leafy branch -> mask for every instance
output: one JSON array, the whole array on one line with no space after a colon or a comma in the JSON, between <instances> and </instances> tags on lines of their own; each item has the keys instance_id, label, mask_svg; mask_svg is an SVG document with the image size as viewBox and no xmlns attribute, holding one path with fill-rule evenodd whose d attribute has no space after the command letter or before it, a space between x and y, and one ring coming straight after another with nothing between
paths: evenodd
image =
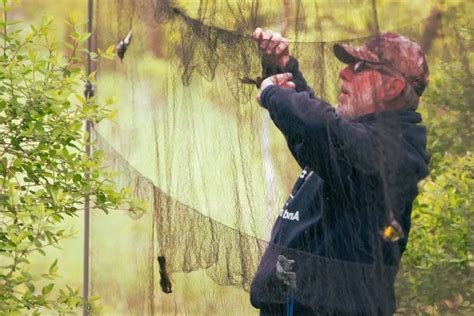
<instances>
[{"instance_id":1,"label":"leafy branch","mask_svg":"<svg viewBox=\"0 0 474 316\"><path fill-rule=\"evenodd\" d=\"M69 22L73 30L70 36L73 42L68 44L72 50L68 57L61 53L59 43L52 40L50 34L53 23L52 18L44 18L39 25L31 25L29 31L21 24L15 24L8 21L11 1L2 0L3 54L0 59L0 314L26 313L35 315L47 309L63 313L74 313L77 308L89 308L90 304L80 297L79 291L71 288L59 289L54 282L58 275L58 263L56 259L45 273L30 273L29 257L36 253L45 255L48 248L59 246L61 241L72 236L60 226L66 217L77 216L83 206L85 197L90 196L94 209L107 211L122 208L140 212L144 209L138 202L130 199L128 190L114 187L112 174L104 167L102 153L98 150L89 156L84 147L93 143L86 136L83 127L85 120L95 124L109 117L111 112L107 105L98 104L94 98L87 100L78 92L87 80L93 80L92 76L87 76L81 66L84 62L82 45L91 35L81 30L85 23L73 19ZM110 59L112 53L109 48L104 54ZM95 59L98 55L86 51Z\"/></svg>"}]
</instances>

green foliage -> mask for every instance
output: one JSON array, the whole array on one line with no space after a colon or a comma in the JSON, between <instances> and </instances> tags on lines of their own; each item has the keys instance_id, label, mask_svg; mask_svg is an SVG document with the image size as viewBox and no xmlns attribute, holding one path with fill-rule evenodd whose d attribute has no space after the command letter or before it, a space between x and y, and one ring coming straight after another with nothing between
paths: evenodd
<instances>
[{"instance_id":1,"label":"green foliage","mask_svg":"<svg viewBox=\"0 0 474 316\"><path fill-rule=\"evenodd\" d=\"M429 125L429 144L430 150L434 153L442 153L448 151L457 154L463 154L468 150L472 150L474 145L474 121L470 113L472 105L474 101L474 84L472 70L472 66L474 62L474 53L472 49L467 53L458 55L455 59L448 62L437 61L430 77L430 84L428 92L424 100L426 104L424 116Z\"/></svg>"},{"instance_id":2,"label":"green foliage","mask_svg":"<svg viewBox=\"0 0 474 316\"><path fill-rule=\"evenodd\" d=\"M456 15L460 27L456 30L456 34L450 34L449 39L456 39L451 48L458 52L449 62L438 60L432 65L429 89L423 99L425 103L422 110L429 133L429 150L432 155L430 166L430 176L419 184L420 194L414 204L412 228L408 248L403 259L407 289L399 294L402 305L410 304L418 310L434 313L472 314L474 310L474 285L472 279L472 273L474 269L473 238L472 233L474 226L472 219L474 215L473 203L474 181L474 159L472 155L474 133L471 110L474 101L473 70L474 55L471 50L473 30L465 15L449 9L446 14L450 12Z\"/></svg>"},{"instance_id":3,"label":"green foliage","mask_svg":"<svg viewBox=\"0 0 474 316\"><path fill-rule=\"evenodd\" d=\"M474 260L472 250L473 238L471 233L474 228L474 223L468 219L473 217L472 200L472 192L474 192L474 157L469 153L464 156L457 157L447 152L439 162L431 176L420 184L421 192L414 206L412 227L409 246L404 258L405 272L413 298L419 306L430 306L440 311L465 312L474 310L474 290L470 276L474 267Z\"/></svg>"},{"instance_id":4,"label":"green foliage","mask_svg":"<svg viewBox=\"0 0 474 316\"><path fill-rule=\"evenodd\" d=\"M101 152L95 152L89 157L85 149L90 144L89 137L84 131L84 121L98 122L108 117L111 113L107 106L96 104L94 99L86 100L79 92L86 80L93 80L93 74L87 78L81 67L88 52L82 48L91 34L80 31L84 24L70 19L69 54L65 54L59 49L61 43L52 41L50 33L54 26L51 18L44 17L39 25L31 25L29 30L23 31L20 23L7 20L10 9L8 1L2 0L2 12L0 46L0 248L0 314L25 313L39 314L41 310L48 309L63 313L71 312L80 307L88 307L88 303L81 298L77 288L56 289L54 281L58 276L58 260L53 261L48 271L40 275L29 273L31 255L35 253L45 254L45 247L57 246L62 239L70 237L60 225L67 216L75 216L83 209L85 198L90 197L93 207L105 211L125 205L132 210L141 210L129 199L127 189L117 190L111 180L111 175L103 168Z\"/></svg>"}]
</instances>

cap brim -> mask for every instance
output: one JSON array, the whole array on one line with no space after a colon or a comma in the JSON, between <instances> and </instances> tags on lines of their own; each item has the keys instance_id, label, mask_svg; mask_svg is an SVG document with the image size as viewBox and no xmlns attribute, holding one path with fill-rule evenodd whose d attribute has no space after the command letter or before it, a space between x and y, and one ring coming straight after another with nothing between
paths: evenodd
<instances>
[{"instance_id":1,"label":"cap brim","mask_svg":"<svg viewBox=\"0 0 474 316\"><path fill-rule=\"evenodd\" d=\"M345 44L337 43L333 45L333 51L337 59L346 64L350 64L355 63L359 61L368 61L376 63L380 62L378 57L373 53L368 50L366 46L363 46L359 48L355 48Z\"/></svg>"}]
</instances>

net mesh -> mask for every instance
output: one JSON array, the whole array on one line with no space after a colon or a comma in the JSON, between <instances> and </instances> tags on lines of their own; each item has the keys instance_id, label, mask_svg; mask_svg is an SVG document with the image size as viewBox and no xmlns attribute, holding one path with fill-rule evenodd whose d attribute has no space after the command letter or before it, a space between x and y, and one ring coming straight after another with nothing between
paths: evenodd
<instances>
[{"instance_id":1,"label":"net mesh","mask_svg":"<svg viewBox=\"0 0 474 316\"><path fill-rule=\"evenodd\" d=\"M113 99L118 112L116 119L96 127L97 149L105 151L107 166L117 171L117 183L131 188L134 195L148 203L149 211L139 216L121 210L108 215L94 212L92 219L91 293L102 297L103 312L121 314L221 314L237 315L258 313L250 304L248 291L261 261L274 266L280 253L295 260L298 291L292 294L298 302L322 314L330 305L332 310L345 311L364 310L371 314L386 313L392 308L391 290L386 288L395 278L397 267L370 262L362 263L317 255L310 248L297 250L277 245L269 246L271 228L301 169L291 155L284 140L267 113L255 103L256 85L242 83L262 76L259 51L249 35L258 26L280 32L290 40L290 51L298 60L306 79L321 98L334 104L338 92L340 63L335 58L331 48L336 41L358 46L378 31L396 31L422 43L432 62L447 62L460 53L459 46L445 45L457 28L456 20L439 22L439 14L434 3L421 2L379 4L375 1L303 1L224 1L108 0L95 3L95 39L97 47L106 47L121 40L132 29L133 39L122 60L102 61L96 65L98 76L96 89L101 100ZM399 312L407 314L426 311L418 303L409 279L417 276L416 269L398 272L397 289ZM256 294L260 299L276 306L286 304L289 293L285 285L255 284ZM352 247L358 245L357 223L353 224Z\"/></svg>"}]
</instances>

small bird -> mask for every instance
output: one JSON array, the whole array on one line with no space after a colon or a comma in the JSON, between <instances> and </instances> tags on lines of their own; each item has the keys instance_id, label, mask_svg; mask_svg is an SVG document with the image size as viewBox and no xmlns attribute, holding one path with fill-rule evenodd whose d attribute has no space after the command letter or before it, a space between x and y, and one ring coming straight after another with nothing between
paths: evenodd
<instances>
[{"instance_id":1,"label":"small bird","mask_svg":"<svg viewBox=\"0 0 474 316\"><path fill-rule=\"evenodd\" d=\"M240 82L244 84L249 84L254 85L258 88L260 88L261 82L264 80L260 77L256 77L258 78L254 79L247 77L243 77L245 78L239 78Z\"/></svg>"},{"instance_id":2,"label":"small bird","mask_svg":"<svg viewBox=\"0 0 474 316\"><path fill-rule=\"evenodd\" d=\"M115 50L121 61L123 60L125 54L127 49L131 43L132 37L132 30L130 30L125 38L120 41L116 46Z\"/></svg>"},{"instance_id":3,"label":"small bird","mask_svg":"<svg viewBox=\"0 0 474 316\"><path fill-rule=\"evenodd\" d=\"M382 236L384 240L392 242L395 242L404 237L403 229L402 228L398 221L394 219L392 219L390 223L384 229L381 233Z\"/></svg>"},{"instance_id":4,"label":"small bird","mask_svg":"<svg viewBox=\"0 0 474 316\"><path fill-rule=\"evenodd\" d=\"M166 269L166 258L163 256L158 256L157 258L159 265L160 281L160 285L162 289L163 292L168 294L173 292L172 291L172 285L168 273Z\"/></svg>"},{"instance_id":5,"label":"small bird","mask_svg":"<svg viewBox=\"0 0 474 316\"><path fill-rule=\"evenodd\" d=\"M85 99L89 99L93 97L95 93L94 88L91 82L89 81L87 81L85 85L84 96L87 98Z\"/></svg>"}]
</instances>

